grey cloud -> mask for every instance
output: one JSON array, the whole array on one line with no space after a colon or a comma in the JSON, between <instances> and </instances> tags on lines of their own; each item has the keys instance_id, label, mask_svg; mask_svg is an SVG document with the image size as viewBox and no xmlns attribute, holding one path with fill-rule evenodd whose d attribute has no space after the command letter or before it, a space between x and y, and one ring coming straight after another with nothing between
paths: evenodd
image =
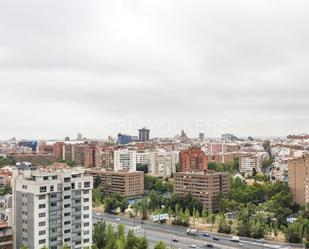
<instances>
[{"instance_id":1,"label":"grey cloud","mask_svg":"<svg viewBox=\"0 0 309 249\"><path fill-rule=\"evenodd\" d=\"M143 121L150 124L167 118L177 124L174 129L168 130L173 136L186 120L227 120L230 131L242 135L285 135L289 133L306 132L308 125L308 72L307 67L309 59L308 1L286 1L272 0L248 1L242 0L192 1L35 1L4 0L0 2L0 82L2 97L0 104L0 112L12 125L5 125L0 131L0 137L6 138L15 135L21 137L61 137L65 135L74 135L80 129L79 124L91 120L126 120L132 123L130 131L136 129ZM116 135L120 130L86 129L85 136L99 136ZM152 125L153 136L169 135ZM221 135L219 131L214 130L206 133L211 136ZM195 137L196 130L187 132Z\"/></svg>"}]
</instances>

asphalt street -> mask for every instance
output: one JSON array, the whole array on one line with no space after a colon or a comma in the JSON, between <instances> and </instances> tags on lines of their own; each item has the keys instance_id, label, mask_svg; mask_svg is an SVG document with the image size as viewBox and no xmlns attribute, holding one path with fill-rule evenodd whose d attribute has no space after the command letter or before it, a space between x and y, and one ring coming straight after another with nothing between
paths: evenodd
<instances>
[{"instance_id":1,"label":"asphalt street","mask_svg":"<svg viewBox=\"0 0 309 249\"><path fill-rule=\"evenodd\" d=\"M210 233L206 238L205 234L201 233L197 236L191 236L186 234L186 227L174 226L166 224L161 224L149 222L142 224L140 220L135 219L122 216L118 216L104 213L93 213L93 223L103 220L110 224L116 226L119 224L124 224L127 230L132 229L135 231L136 235L142 236L146 236L149 242L150 248L153 248L158 241L162 241L170 248L182 249L186 248L190 248L190 246L197 248L210 248L211 245L214 248L230 249L230 248L265 249L271 248L275 249L284 248L290 248L290 246L294 248L303 248L299 245L292 245L280 243L275 243L266 241L262 242L253 239L245 238L240 238L240 243L231 241L231 236L212 234ZM217 241L213 240L214 236L220 239Z\"/></svg>"}]
</instances>

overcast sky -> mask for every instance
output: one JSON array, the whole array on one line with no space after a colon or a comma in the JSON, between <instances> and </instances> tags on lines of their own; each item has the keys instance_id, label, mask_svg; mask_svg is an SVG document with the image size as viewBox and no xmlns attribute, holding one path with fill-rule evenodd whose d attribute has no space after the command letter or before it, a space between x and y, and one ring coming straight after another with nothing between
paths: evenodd
<instances>
[{"instance_id":1,"label":"overcast sky","mask_svg":"<svg viewBox=\"0 0 309 249\"><path fill-rule=\"evenodd\" d=\"M0 111L1 119L0 140L15 136L19 138L62 138L67 135L73 137L79 132L88 137L104 138L109 135L116 136L118 132L137 134L137 129L145 126L151 129L151 136L173 136L183 128L192 137L201 131L208 136L218 136L225 131L241 136L284 135L309 131L309 1L259 0L203 0L199 1L189 0L92 1L38 0L1 0L0 5Z\"/></svg>"}]
</instances>

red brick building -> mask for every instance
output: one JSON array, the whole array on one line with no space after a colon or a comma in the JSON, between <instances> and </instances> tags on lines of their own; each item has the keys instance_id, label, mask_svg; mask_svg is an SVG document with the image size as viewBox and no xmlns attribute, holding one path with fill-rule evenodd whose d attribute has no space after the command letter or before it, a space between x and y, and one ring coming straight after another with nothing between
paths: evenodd
<instances>
[{"instance_id":1,"label":"red brick building","mask_svg":"<svg viewBox=\"0 0 309 249\"><path fill-rule=\"evenodd\" d=\"M193 147L186 150L182 150L180 153L180 170L181 172L198 171L203 171L208 169L208 159L207 155L199 148L197 147Z\"/></svg>"}]
</instances>

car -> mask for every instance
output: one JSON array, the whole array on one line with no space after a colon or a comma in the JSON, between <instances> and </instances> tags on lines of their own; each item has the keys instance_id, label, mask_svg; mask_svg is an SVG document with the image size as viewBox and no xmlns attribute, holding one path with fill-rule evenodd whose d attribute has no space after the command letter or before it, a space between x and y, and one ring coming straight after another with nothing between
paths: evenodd
<instances>
[{"instance_id":1,"label":"car","mask_svg":"<svg viewBox=\"0 0 309 249\"><path fill-rule=\"evenodd\" d=\"M218 241L220 240L220 238L215 236L214 238L213 236L213 240Z\"/></svg>"},{"instance_id":2,"label":"car","mask_svg":"<svg viewBox=\"0 0 309 249\"><path fill-rule=\"evenodd\" d=\"M173 239L173 242L177 242L176 243L180 241L176 239Z\"/></svg>"},{"instance_id":3,"label":"car","mask_svg":"<svg viewBox=\"0 0 309 249\"><path fill-rule=\"evenodd\" d=\"M192 248L196 248L196 245L192 244L191 244L187 247Z\"/></svg>"},{"instance_id":4,"label":"car","mask_svg":"<svg viewBox=\"0 0 309 249\"><path fill-rule=\"evenodd\" d=\"M201 234L205 237L210 237L210 234L206 233Z\"/></svg>"},{"instance_id":5,"label":"car","mask_svg":"<svg viewBox=\"0 0 309 249\"><path fill-rule=\"evenodd\" d=\"M120 221L120 218L116 218L116 221Z\"/></svg>"},{"instance_id":6,"label":"car","mask_svg":"<svg viewBox=\"0 0 309 249\"><path fill-rule=\"evenodd\" d=\"M97 216L101 216L103 214L99 213L94 214Z\"/></svg>"},{"instance_id":7,"label":"car","mask_svg":"<svg viewBox=\"0 0 309 249\"><path fill-rule=\"evenodd\" d=\"M211 248L215 247L214 246L213 244L206 244L206 247Z\"/></svg>"},{"instance_id":8,"label":"car","mask_svg":"<svg viewBox=\"0 0 309 249\"><path fill-rule=\"evenodd\" d=\"M242 244L241 242L237 245L240 247L244 247L245 246L243 242Z\"/></svg>"}]
</instances>

